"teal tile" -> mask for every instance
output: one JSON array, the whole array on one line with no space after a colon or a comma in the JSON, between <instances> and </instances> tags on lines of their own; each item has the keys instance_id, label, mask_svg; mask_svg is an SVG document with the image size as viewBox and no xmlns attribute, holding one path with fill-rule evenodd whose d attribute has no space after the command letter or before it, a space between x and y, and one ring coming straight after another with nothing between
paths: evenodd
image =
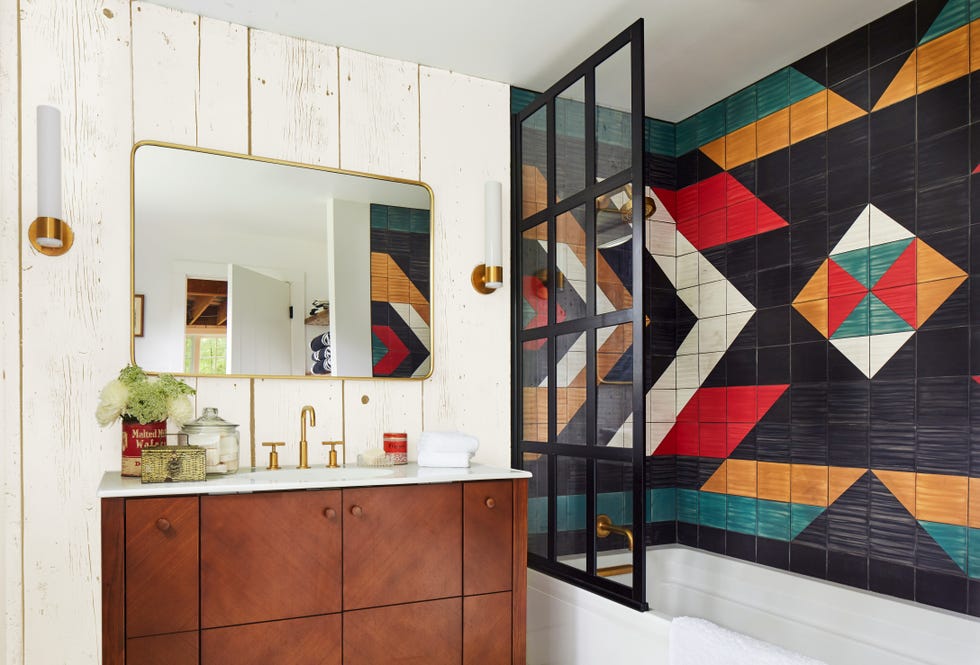
<instances>
[{"instance_id":1,"label":"teal tile","mask_svg":"<svg viewBox=\"0 0 980 665\"><path fill-rule=\"evenodd\" d=\"M919 523L961 569L967 572L967 527L919 520Z\"/></svg>"},{"instance_id":2,"label":"teal tile","mask_svg":"<svg viewBox=\"0 0 980 665\"><path fill-rule=\"evenodd\" d=\"M388 226L389 230L407 232L411 231L411 218L410 209L402 207L390 206L388 212Z\"/></svg>"},{"instance_id":3,"label":"teal tile","mask_svg":"<svg viewBox=\"0 0 980 665\"><path fill-rule=\"evenodd\" d=\"M647 491L647 522L656 522L673 521L677 519L677 490L674 488L664 488L660 489L652 489Z\"/></svg>"},{"instance_id":4,"label":"teal tile","mask_svg":"<svg viewBox=\"0 0 980 665\"><path fill-rule=\"evenodd\" d=\"M583 102L568 99L558 98L555 105L556 109L556 134L560 137L584 139L585 133L585 106Z\"/></svg>"},{"instance_id":5,"label":"teal tile","mask_svg":"<svg viewBox=\"0 0 980 665\"><path fill-rule=\"evenodd\" d=\"M908 247L912 243L913 237L892 242L872 246L869 248L870 266L870 274L869 281L871 285L875 285L878 281Z\"/></svg>"},{"instance_id":6,"label":"teal tile","mask_svg":"<svg viewBox=\"0 0 980 665\"><path fill-rule=\"evenodd\" d=\"M790 69L787 67L759 81L755 86L757 93L757 117L760 119L789 106L789 91Z\"/></svg>"},{"instance_id":7,"label":"teal tile","mask_svg":"<svg viewBox=\"0 0 980 665\"><path fill-rule=\"evenodd\" d=\"M870 293L870 325L869 329L871 335L910 331L914 329L887 305L880 300L876 295Z\"/></svg>"},{"instance_id":8,"label":"teal tile","mask_svg":"<svg viewBox=\"0 0 980 665\"><path fill-rule=\"evenodd\" d=\"M387 348L381 340L373 332L371 338L372 346L372 365L376 365L388 352Z\"/></svg>"},{"instance_id":9,"label":"teal tile","mask_svg":"<svg viewBox=\"0 0 980 665\"><path fill-rule=\"evenodd\" d=\"M789 503L759 499L757 503L758 519L758 536L785 541L789 541L791 512Z\"/></svg>"},{"instance_id":10,"label":"teal tile","mask_svg":"<svg viewBox=\"0 0 980 665\"><path fill-rule=\"evenodd\" d=\"M971 21L980 18L980 0L970 0L970 15Z\"/></svg>"},{"instance_id":11,"label":"teal tile","mask_svg":"<svg viewBox=\"0 0 980 665\"><path fill-rule=\"evenodd\" d=\"M532 130L544 132L547 128L547 106L543 106L536 111L530 116L524 119L521 127L525 130Z\"/></svg>"},{"instance_id":12,"label":"teal tile","mask_svg":"<svg viewBox=\"0 0 980 665\"><path fill-rule=\"evenodd\" d=\"M411 216L411 230L413 233L428 234L430 227L430 213L428 210L418 209L411 209L410 218Z\"/></svg>"},{"instance_id":13,"label":"teal tile","mask_svg":"<svg viewBox=\"0 0 980 665\"><path fill-rule=\"evenodd\" d=\"M597 106L596 111L596 135L599 142L624 148L631 148L630 115L621 111Z\"/></svg>"},{"instance_id":14,"label":"teal tile","mask_svg":"<svg viewBox=\"0 0 980 665\"><path fill-rule=\"evenodd\" d=\"M725 135L725 102L719 102L699 112L696 116L697 120L697 142L698 148Z\"/></svg>"},{"instance_id":15,"label":"teal tile","mask_svg":"<svg viewBox=\"0 0 980 665\"><path fill-rule=\"evenodd\" d=\"M548 501L547 497L532 497L528 499L528 532L536 534L547 532L547 513Z\"/></svg>"},{"instance_id":16,"label":"teal tile","mask_svg":"<svg viewBox=\"0 0 980 665\"><path fill-rule=\"evenodd\" d=\"M816 519L821 514L827 509L824 507L792 503L791 505L791 525L790 540L794 539Z\"/></svg>"},{"instance_id":17,"label":"teal tile","mask_svg":"<svg viewBox=\"0 0 980 665\"><path fill-rule=\"evenodd\" d=\"M725 530L727 522L727 495L708 492L701 492L699 499L699 523L702 525Z\"/></svg>"},{"instance_id":18,"label":"teal tile","mask_svg":"<svg viewBox=\"0 0 980 665\"><path fill-rule=\"evenodd\" d=\"M970 528L968 536L969 570L968 572L969 576L975 579L980 579L980 528Z\"/></svg>"},{"instance_id":19,"label":"teal tile","mask_svg":"<svg viewBox=\"0 0 980 665\"><path fill-rule=\"evenodd\" d=\"M387 213L388 207L380 204L370 204L370 225L372 229L387 229Z\"/></svg>"},{"instance_id":20,"label":"teal tile","mask_svg":"<svg viewBox=\"0 0 980 665\"><path fill-rule=\"evenodd\" d=\"M510 91L511 109L511 114L518 113L534 100L538 93L528 90L516 87L511 87Z\"/></svg>"},{"instance_id":21,"label":"teal tile","mask_svg":"<svg viewBox=\"0 0 980 665\"><path fill-rule=\"evenodd\" d=\"M584 494L576 494L574 495L566 495L558 497L560 509L564 504L564 518L563 523L559 521L558 531L568 531L581 530L586 528L586 503ZM559 512L559 520L561 519L562 512Z\"/></svg>"},{"instance_id":22,"label":"teal tile","mask_svg":"<svg viewBox=\"0 0 980 665\"><path fill-rule=\"evenodd\" d=\"M675 130L676 134L676 156L681 156L686 154L699 147L697 139L697 116L693 116L676 125Z\"/></svg>"},{"instance_id":23,"label":"teal tile","mask_svg":"<svg viewBox=\"0 0 980 665\"><path fill-rule=\"evenodd\" d=\"M644 127L644 139L645 151L653 153L673 157L675 156L676 141L675 134L675 124L649 118L645 118Z\"/></svg>"},{"instance_id":24,"label":"teal tile","mask_svg":"<svg viewBox=\"0 0 980 665\"><path fill-rule=\"evenodd\" d=\"M757 119L756 98L756 86L750 86L728 97L725 101L726 123L726 133L730 133L752 123Z\"/></svg>"},{"instance_id":25,"label":"teal tile","mask_svg":"<svg viewBox=\"0 0 980 665\"><path fill-rule=\"evenodd\" d=\"M869 266L870 268L870 251L868 247L854 250L832 255L831 258L842 268L856 280L867 288L871 289Z\"/></svg>"},{"instance_id":26,"label":"teal tile","mask_svg":"<svg viewBox=\"0 0 980 665\"><path fill-rule=\"evenodd\" d=\"M699 493L697 490L679 489L677 495L677 504L678 520L688 523L694 524L698 524L698 509Z\"/></svg>"},{"instance_id":27,"label":"teal tile","mask_svg":"<svg viewBox=\"0 0 980 665\"><path fill-rule=\"evenodd\" d=\"M622 492L615 492L611 493L601 493L596 496L596 508L597 514L604 514L608 515L614 524L624 524L632 521L632 518L627 518L626 511L627 495Z\"/></svg>"},{"instance_id":28,"label":"teal tile","mask_svg":"<svg viewBox=\"0 0 980 665\"><path fill-rule=\"evenodd\" d=\"M920 46L965 25L970 22L971 13L973 9L972 4L969 0L949 0L943 9L931 25L919 43Z\"/></svg>"},{"instance_id":29,"label":"teal tile","mask_svg":"<svg viewBox=\"0 0 980 665\"><path fill-rule=\"evenodd\" d=\"M825 87L794 68L789 67L789 104L791 105L825 89Z\"/></svg>"},{"instance_id":30,"label":"teal tile","mask_svg":"<svg viewBox=\"0 0 980 665\"><path fill-rule=\"evenodd\" d=\"M757 500L753 498L732 495L728 497L727 528L728 530L750 535L756 535L758 522L757 504Z\"/></svg>"},{"instance_id":31,"label":"teal tile","mask_svg":"<svg viewBox=\"0 0 980 665\"><path fill-rule=\"evenodd\" d=\"M832 335L830 339L840 339L865 336L870 335L870 303L871 295L869 292L847 317Z\"/></svg>"}]
</instances>

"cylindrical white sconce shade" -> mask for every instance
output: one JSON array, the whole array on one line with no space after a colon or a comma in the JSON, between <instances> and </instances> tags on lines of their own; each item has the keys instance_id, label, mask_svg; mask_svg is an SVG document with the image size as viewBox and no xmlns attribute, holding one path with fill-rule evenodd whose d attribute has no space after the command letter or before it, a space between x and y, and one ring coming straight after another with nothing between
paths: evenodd
<instances>
[{"instance_id":1,"label":"cylindrical white sconce shade","mask_svg":"<svg viewBox=\"0 0 980 665\"><path fill-rule=\"evenodd\" d=\"M488 181L485 185L485 251L486 281L485 286L492 289L499 288L503 285L503 268L502 263L501 216L502 186L500 182Z\"/></svg>"},{"instance_id":2,"label":"cylindrical white sconce shade","mask_svg":"<svg viewBox=\"0 0 980 665\"><path fill-rule=\"evenodd\" d=\"M37 107L37 135L38 203L37 216L62 219L61 162L60 112L56 107L43 105Z\"/></svg>"}]
</instances>

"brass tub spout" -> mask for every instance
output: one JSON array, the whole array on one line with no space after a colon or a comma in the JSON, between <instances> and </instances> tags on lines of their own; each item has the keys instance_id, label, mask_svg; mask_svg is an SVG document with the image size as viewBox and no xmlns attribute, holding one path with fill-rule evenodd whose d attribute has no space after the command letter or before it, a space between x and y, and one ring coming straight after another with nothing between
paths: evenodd
<instances>
[{"instance_id":1,"label":"brass tub spout","mask_svg":"<svg viewBox=\"0 0 980 665\"><path fill-rule=\"evenodd\" d=\"M596 536L600 538L605 538L614 533L622 535L626 537L629 551L632 552L634 548L634 540L632 531L628 528L620 526L614 525L610 517L604 514L599 514L596 519ZM607 577L633 573L633 566L629 564L598 568L596 571L597 576Z\"/></svg>"}]
</instances>

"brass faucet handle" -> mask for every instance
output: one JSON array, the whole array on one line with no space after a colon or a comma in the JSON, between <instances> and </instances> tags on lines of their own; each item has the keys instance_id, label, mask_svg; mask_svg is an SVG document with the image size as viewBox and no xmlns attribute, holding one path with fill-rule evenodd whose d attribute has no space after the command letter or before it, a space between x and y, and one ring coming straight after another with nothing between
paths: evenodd
<instances>
[{"instance_id":1,"label":"brass faucet handle","mask_svg":"<svg viewBox=\"0 0 980 665\"><path fill-rule=\"evenodd\" d=\"M339 468L337 461L337 454L334 446L344 446L344 441L322 441L321 445L329 445L331 448L329 452L329 460L327 464L327 468Z\"/></svg>"},{"instance_id":2,"label":"brass faucet handle","mask_svg":"<svg viewBox=\"0 0 980 665\"><path fill-rule=\"evenodd\" d=\"M277 470L281 468L278 462L278 453L276 450L276 446L284 446L286 442L263 442L262 445L272 448L269 455L269 464L267 467L268 470Z\"/></svg>"}]
</instances>

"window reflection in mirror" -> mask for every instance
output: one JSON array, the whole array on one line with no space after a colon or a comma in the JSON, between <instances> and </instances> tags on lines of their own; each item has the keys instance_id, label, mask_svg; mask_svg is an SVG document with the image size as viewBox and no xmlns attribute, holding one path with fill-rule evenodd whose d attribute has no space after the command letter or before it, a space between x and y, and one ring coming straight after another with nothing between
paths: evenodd
<instances>
[{"instance_id":1,"label":"window reflection in mirror","mask_svg":"<svg viewBox=\"0 0 980 665\"><path fill-rule=\"evenodd\" d=\"M209 375L425 378L431 371L431 193L426 185L163 144L141 143L133 152L133 292L145 294L143 336L133 338L133 360L149 371Z\"/></svg>"}]
</instances>

